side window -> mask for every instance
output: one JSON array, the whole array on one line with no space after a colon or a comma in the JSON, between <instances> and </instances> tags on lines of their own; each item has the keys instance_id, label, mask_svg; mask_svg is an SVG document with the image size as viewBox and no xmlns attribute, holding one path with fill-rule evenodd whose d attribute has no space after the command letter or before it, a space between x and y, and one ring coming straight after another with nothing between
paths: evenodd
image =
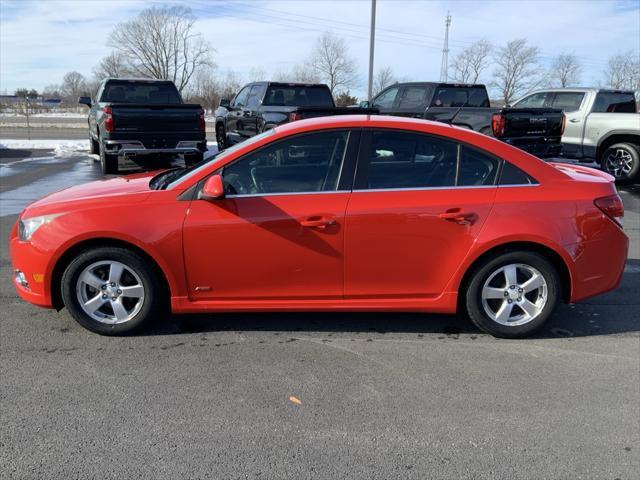
<instances>
[{"instance_id":1,"label":"side window","mask_svg":"<svg viewBox=\"0 0 640 480\"><path fill-rule=\"evenodd\" d=\"M469 93L467 89L451 87L447 87L445 88L439 88L433 98L431 105L437 107L460 107L468 105L468 101Z\"/></svg>"},{"instance_id":2,"label":"side window","mask_svg":"<svg viewBox=\"0 0 640 480\"><path fill-rule=\"evenodd\" d=\"M561 110L569 112L579 110L583 100L585 94L580 92L556 92L550 106L553 108L563 109Z\"/></svg>"},{"instance_id":3,"label":"side window","mask_svg":"<svg viewBox=\"0 0 640 480\"><path fill-rule=\"evenodd\" d=\"M502 171L500 177L499 185L518 185L537 184L538 182L523 171L509 162L505 161L503 165Z\"/></svg>"},{"instance_id":4,"label":"side window","mask_svg":"<svg viewBox=\"0 0 640 480\"><path fill-rule=\"evenodd\" d=\"M402 95L398 108L403 109L409 109L413 110L418 109L425 109L426 107L427 88L423 87L404 87Z\"/></svg>"},{"instance_id":5,"label":"side window","mask_svg":"<svg viewBox=\"0 0 640 480\"><path fill-rule=\"evenodd\" d=\"M247 107L251 109L256 109L259 107L265 88L263 85L254 85L251 89L248 96L247 103Z\"/></svg>"},{"instance_id":6,"label":"side window","mask_svg":"<svg viewBox=\"0 0 640 480\"><path fill-rule=\"evenodd\" d=\"M636 104L634 96L632 93L618 92L599 92L596 97L593 109L592 108L593 113L636 113Z\"/></svg>"},{"instance_id":7,"label":"side window","mask_svg":"<svg viewBox=\"0 0 640 480\"><path fill-rule=\"evenodd\" d=\"M399 89L398 87L392 87L382 93L375 98L372 105L373 107L380 108L389 109L393 107L396 97L398 93Z\"/></svg>"},{"instance_id":8,"label":"side window","mask_svg":"<svg viewBox=\"0 0 640 480\"><path fill-rule=\"evenodd\" d=\"M232 195L333 191L337 190L341 168L344 158L349 135L347 131L330 131L301 135L286 139L249 154L223 169L223 180L226 193Z\"/></svg>"},{"instance_id":9,"label":"side window","mask_svg":"<svg viewBox=\"0 0 640 480\"><path fill-rule=\"evenodd\" d=\"M242 107L247 105L247 101L251 87L247 86L241 90L235 98L232 106L237 107Z\"/></svg>"},{"instance_id":10,"label":"side window","mask_svg":"<svg viewBox=\"0 0 640 480\"><path fill-rule=\"evenodd\" d=\"M542 93L537 93L526 97L520 101L513 105L513 107L520 108L537 108L544 107L547 96L547 92L540 92Z\"/></svg>"},{"instance_id":11,"label":"side window","mask_svg":"<svg viewBox=\"0 0 640 480\"><path fill-rule=\"evenodd\" d=\"M494 185L500 163L499 159L482 152L474 148L462 144L460 152L460 159L456 186L471 186Z\"/></svg>"},{"instance_id":12,"label":"side window","mask_svg":"<svg viewBox=\"0 0 640 480\"><path fill-rule=\"evenodd\" d=\"M371 149L366 167L366 189L418 188L451 186L455 185L458 144L438 137L405 132L389 131L374 131L372 134Z\"/></svg>"}]
</instances>

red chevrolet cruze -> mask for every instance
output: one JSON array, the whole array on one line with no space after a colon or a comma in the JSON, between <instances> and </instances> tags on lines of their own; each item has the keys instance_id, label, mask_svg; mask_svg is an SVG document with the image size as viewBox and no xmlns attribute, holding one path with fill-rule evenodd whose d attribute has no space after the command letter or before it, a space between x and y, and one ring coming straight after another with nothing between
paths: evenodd
<instances>
[{"instance_id":1,"label":"red chevrolet cruze","mask_svg":"<svg viewBox=\"0 0 640 480\"><path fill-rule=\"evenodd\" d=\"M157 318L158 313L169 306L174 313L285 310L465 312L480 329L500 337L520 337L543 325L559 301L574 302L615 288L621 280L629 242L622 229L623 208L610 175L585 167L546 163L511 146L475 132L438 123L380 116L343 116L295 122L264 133L220 153L198 166L93 182L57 192L25 208L10 237L16 288L23 299L43 307L66 308L81 325L100 334L123 334Z\"/></svg>"}]
</instances>

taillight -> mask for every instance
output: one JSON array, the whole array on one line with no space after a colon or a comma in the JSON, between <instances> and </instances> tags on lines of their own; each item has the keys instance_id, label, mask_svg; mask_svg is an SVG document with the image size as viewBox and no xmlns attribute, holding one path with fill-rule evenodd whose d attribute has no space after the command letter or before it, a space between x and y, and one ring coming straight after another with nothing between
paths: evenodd
<instances>
[{"instance_id":1,"label":"taillight","mask_svg":"<svg viewBox=\"0 0 640 480\"><path fill-rule=\"evenodd\" d=\"M494 137L499 138L503 136L505 131L506 124L506 120L504 116L499 113L495 113L492 117L492 129Z\"/></svg>"},{"instance_id":2,"label":"taillight","mask_svg":"<svg viewBox=\"0 0 640 480\"><path fill-rule=\"evenodd\" d=\"M563 112L562 117L562 121L560 135L563 135L565 130L566 124L566 116Z\"/></svg>"},{"instance_id":3,"label":"taillight","mask_svg":"<svg viewBox=\"0 0 640 480\"><path fill-rule=\"evenodd\" d=\"M621 226L623 225L624 209L623 203L620 197L616 194L610 196L598 198L594 200L594 203L602 212Z\"/></svg>"},{"instance_id":4,"label":"taillight","mask_svg":"<svg viewBox=\"0 0 640 480\"><path fill-rule=\"evenodd\" d=\"M289 121L291 122L296 121L301 119L301 115L297 112L291 112L289 115Z\"/></svg>"},{"instance_id":5,"label":"taillight","mask_svg":"<svg viewBox=\"0 0 640 480\"><path fill-rule=\"evenodd\" d=\"M104 124L105 126L105 130L108 132L113 132L115 128L114 117L113 119L112 110L111 106L108 106L104 107L103 112L105 116L105 120Z\"/></svg>"},{"instance_id":6,"label":"taillight","mask_svg":"<svg viewBox=\"0 0 640 480\"><path fill-rule=\"evenodd\" d=\"M205 131L205 115L203 110L201 110L199 114L199 130L203 132Z\"/></svg>"}]
</instances>

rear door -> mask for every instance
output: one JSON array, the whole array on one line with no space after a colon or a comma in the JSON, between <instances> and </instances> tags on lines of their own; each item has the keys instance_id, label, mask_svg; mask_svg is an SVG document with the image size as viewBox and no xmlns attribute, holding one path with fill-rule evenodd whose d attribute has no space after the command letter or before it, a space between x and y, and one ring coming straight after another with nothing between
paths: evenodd
<instances>
[{"instance_id":1,"label":"rear door","mask_svg":"<svg viewBox=\"0 0 640 480\"><path fill-rule=\"evenodd\" d=\"M347 209L345 245L345 297L350 298L430 298L440 295L476 239L492 207L496 189L495 182L501 160L481 151L442 137L392 130L364 131L354 189Z\"/></svg>"},{"instance_id":2,"label":"rear door","mask_svg":"<svg viewBox=\"0 0 640 480\"><path fill-rule=\"evenodd\" d=\"M587 103L585 92L558 91L549 93L550 99L546 106L563 110L566 117L565 129L562 136L563 150L563 154L567 156L582 157L582 142L586 120L586 117L583 105Z\"/></svg>"}]
</instances>

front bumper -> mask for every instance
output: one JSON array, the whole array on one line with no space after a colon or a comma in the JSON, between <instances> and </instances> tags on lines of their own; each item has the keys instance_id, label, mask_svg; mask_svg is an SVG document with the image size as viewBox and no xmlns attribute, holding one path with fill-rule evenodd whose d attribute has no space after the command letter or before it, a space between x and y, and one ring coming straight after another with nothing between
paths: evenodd
<instances>
[{"instance_id":1,"label":"front bumper","mask_svg":"<svg viewBox=\"0 0 640 480\"><path fill-rule=\"evenodd\" d=\"M10 240L10 254L12 262L12 282L18 294L23 300L36 305L47 308L53 308L52 296L50 290L51 280L49 270L49 264L51 259L51 255L36 248L29 242L22 242L17 237L17 224L12 230Z\"/></svg>"}]
</instances>

